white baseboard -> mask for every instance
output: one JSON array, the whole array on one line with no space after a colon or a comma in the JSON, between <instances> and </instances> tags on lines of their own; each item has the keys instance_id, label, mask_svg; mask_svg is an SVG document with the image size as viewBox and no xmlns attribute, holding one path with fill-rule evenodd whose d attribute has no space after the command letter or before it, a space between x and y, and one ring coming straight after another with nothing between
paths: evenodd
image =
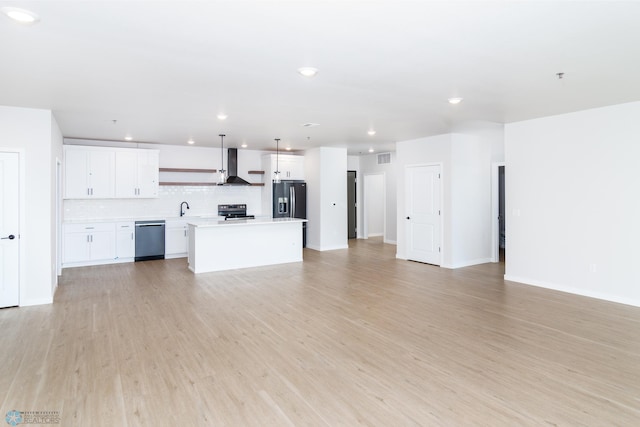
<instances>
[{"instance_id":1,"label":"white baseboard","mask_svg":"<svg viewBox=\"0 0 640 427\"><path fill-rule=\"evenodd\" d=\"M449 265L445 266L443 264L443 267L453 269L461 268L476 265L488 263L492 262L490 258L482 258L478 259L475 259Z\"/></svg>"},{"instance_id":2,"label":"white baseboard","mask_svg":"<svg viewBox=\"0 0 640 427\"><path fill-rule=\"evenodd\" d=\"M41 305L52 304L53 302L53 298L43 298L41 299L36 299L32 300L20 301L19 306L21 307L32 306Z\"/></svg>"},{"instance_id":3,"label":"white baseboard","mask_svg":"<svg viewBox=\"0 0 640 427\"><path fill-rule=\"evenodd\" d=\"M326 251L344 249L348 249L348 245L331 246L323 247L312 245L307 244L307 249L310 249L318 251Z\"/></svg>"},{"instance_id":4,"label":"white baseboard","mask_svg":"<svg viewBox=\"0 0 640 427\"><path fill-rule=\"evenodd\" d=\"M541 281L535 279L518 276L506 275L505 273L504 280L516 282L523 284L574 294L603 300L633 306L640 307L640 300L633 299L597 292L588 291L578 288L563 285L549 282Z\"/></svg>"},{"instance_id":5,"label":"white baseboard","mask_svg":"<svg viewBox=\"0 0 640 427\"><path fill-rule=\"evenodd\" d=\"M384 239L383 242L389 244L397 245L397 241L396 240L392 240Z\"/></svg>"}]
</instances>

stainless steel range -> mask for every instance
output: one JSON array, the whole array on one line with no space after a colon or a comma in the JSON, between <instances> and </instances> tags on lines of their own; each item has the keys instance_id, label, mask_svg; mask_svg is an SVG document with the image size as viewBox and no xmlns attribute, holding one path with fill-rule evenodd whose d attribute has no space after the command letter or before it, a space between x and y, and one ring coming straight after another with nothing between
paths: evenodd
<instances>
[{"instance_id":1,"label":"stainless steel range","mask_svg":"<svg viewBox=\"0 0 640 427\"><path fill-rule=\"evenodd\" d=\"M252 219L256 217L253 215L247 215L247 208L246 204L227 204L223 205L218 205L218 215L223 217L227 220L242 219Z\"/></svg>"}]
</instances>

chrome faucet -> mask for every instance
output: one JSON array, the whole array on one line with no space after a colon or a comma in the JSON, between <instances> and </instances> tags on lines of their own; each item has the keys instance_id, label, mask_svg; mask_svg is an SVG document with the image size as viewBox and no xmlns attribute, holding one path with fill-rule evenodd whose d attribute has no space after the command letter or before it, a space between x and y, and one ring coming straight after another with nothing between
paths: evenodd
<instances>
[{"instance_id":1,"label":"chrome faucet","mask_svg":"<svg viewBox=\"0 0 640 427\"><path fill-rule=\"evenodd\" d=\"M184 216L185 214L185 210L184 212L183 206L186 205L186 209L190 209L189 204L185 201L183 201L180 205L180 217Z\"/></svg>"}]
</instances>

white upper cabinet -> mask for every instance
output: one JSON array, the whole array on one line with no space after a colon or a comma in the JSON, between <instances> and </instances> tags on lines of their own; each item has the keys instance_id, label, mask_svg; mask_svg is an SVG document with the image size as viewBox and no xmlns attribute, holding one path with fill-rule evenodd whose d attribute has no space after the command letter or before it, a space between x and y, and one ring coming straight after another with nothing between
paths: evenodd
<instances>
[{"instance_id":1,"label":"white upper cabinet","mask_svg":"<svg viewBox=\"0 0 640 427\"><path fill-rule=\"evenodd\" d=\"M153 198L158 196L159 166L159 154L157 150L118 150L115 154L115 188L117 198Z\"/></svg>"},{"instance_id":2,"label":"white upper cabinet","mask_svg":"<svg viewBox=\"0 0 640 427\"><path fill-rule=\"evenodd\" d=\"M267 174L267 182L273 181L273 173L279 169L280 173L280 180L304 180L304 157L295 155L285 155L281 154L277 156L274 154L265 155L269 162L262 162L265 163L264 167Z\"/></svg>"},{"instance_id":3,"label":"white upper cabinet","mask_svg":"<svg viewBox=\"0 0 640 427\"><path fill-rule=\"evenodd\" d=\"M114 176L115 154L112 150L100 148L91 148L75 146L66 146L64 150L65 162L65 198L70 199L95 198L113 198L115 194Z\"/></svg>"},{"instance_id":4,"label":"white upper cabinet","mask_svg":"<svg viewBox=\"0 0 640 427\"><path fill-rule=\"evenodd\" d=\"M65 161L65 199L117 198L153 198L158 196L159 166L159 150L80 146L64 146Z\"/></svg>"}]
</instances>

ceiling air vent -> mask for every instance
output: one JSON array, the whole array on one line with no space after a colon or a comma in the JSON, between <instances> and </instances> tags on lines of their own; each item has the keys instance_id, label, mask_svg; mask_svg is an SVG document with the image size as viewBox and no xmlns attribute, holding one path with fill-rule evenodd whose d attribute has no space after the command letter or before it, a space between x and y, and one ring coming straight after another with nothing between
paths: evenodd
<instances>
[{"instance_id":1,"label":"ceiling air vent","mask_svg":"<svg viewBox=\"0 0 640 427\"><path fill-rule=\"evenodd\" d=\"M320 125L317 123L305 123L300 126L305 127L315 127Z\"/></svg>"},{"instance_id":2,"label":"ceiling air vent","mask_svg":"<svg viewBox=\"0 0 640 427\"><path fill-rule=\"evenodd\" d=\"M390 164L391 162L391 158L390 153L379 153L377 156L377 164Z\"/></svg>"}]
</instances>

